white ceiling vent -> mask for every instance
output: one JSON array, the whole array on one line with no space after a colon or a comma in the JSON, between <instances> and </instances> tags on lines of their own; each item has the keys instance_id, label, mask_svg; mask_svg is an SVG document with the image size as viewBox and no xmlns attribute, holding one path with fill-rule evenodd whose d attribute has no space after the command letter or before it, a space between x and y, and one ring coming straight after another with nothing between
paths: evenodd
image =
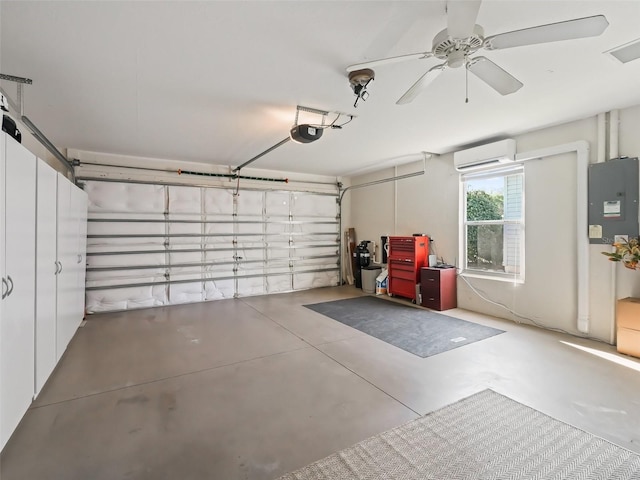
<instances>
[{"instance_id":1,"label":"white ceiling vent","mask_svg":"<svg viewBox=\"0 0 640 480\"><path fill-rule=\"evenodd\" d=\"M506 163L515 161L516 147L516 142L512 139L507 139L497 142L483 145L462 151L454 152L454 164L457 171L465 172L494 167Z\"/></svg>"},{"instance_id":2,"label":"white ceiling vent","mask_svg":"<svg viewBox=\"0 0 640 480\"><path fill-rule=\"evenodd\" d=\"M619 61L623 63L626 63L636 59L640 58L640 39L637 39L630 42L620 46L614 48L605 52L604 53L612 56Z\"/></svg>"}]
</instances>

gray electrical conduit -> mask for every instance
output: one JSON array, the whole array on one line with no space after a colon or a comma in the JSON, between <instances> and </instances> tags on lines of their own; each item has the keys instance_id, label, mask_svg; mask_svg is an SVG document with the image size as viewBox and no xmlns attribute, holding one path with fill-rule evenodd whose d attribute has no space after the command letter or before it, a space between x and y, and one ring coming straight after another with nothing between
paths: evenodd
<instances>
[{"instance_id":1,"label":"gray electrical conduit","mask_svg":"<svg viewBox=\"0 0 640 480\"><path fill-rule=\"evenodd\" d=\"M423 175L426 173L426 165L427 155L430 159L434 154L426 152L420 152L423 156L423 170L411 173L389 177L382 179L355 185L349 186L341 190L338 200L339 210L339 233L340 237L339 242L339 253L340 263L343 259L343 241L344 243L342 228L342 203L345 193L350 190L367 187L385 183L392 181L396 181L415 177ZM343 281L343 267L341 263L339 278L339 285L342 285Z\"/></svg>"}]
</instances>

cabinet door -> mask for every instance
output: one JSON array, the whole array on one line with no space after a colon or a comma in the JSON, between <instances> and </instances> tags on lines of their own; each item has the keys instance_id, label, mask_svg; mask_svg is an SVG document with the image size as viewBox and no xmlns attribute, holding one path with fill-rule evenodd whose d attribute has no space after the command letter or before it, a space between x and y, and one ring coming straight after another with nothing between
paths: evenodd
<instances>
[{"instance_id":1,"label":"cabinet door","mask_svg":"<svg viewBox=\"0 0 640 480\"><path fill-rule=\"evenodd\" d=\"M38 160L37 175L37 199L36 282L36 372L35 393L38 394L56 365L56 307L57 237L57 213L56 209L57 193L57 172L41 160Z\"/></svg>"},{"instance_id":2,"label":"cabinet door","mask_svg":"<svg viewBox=\"0 0 640 480\"><path fill-rule=\"evenodd\" d=\"M77 327L75 316L76 309L75 304L77 267L77 226L72 209L71 196L71 190L73 186L70 181L58 172L57 193L57 259L61 268L57 276L56 355L56 360L60 359L73 335Z\"/></svg>"},{"instance_id":3,"label":"cabinet door","mask_svg":"<svg viewBox=\"0 0 640 480\"><path fill-rule=\"evenodd\" d=\"M36 157L13 139L5 139L5 227L3 231L5 235L5 270L10 292L4 299L3 319L0 325L1 385L1 396L0 428L3 447L28 408L33 397L34 391L35 350L34 346L35 328L35 249L36 169Z\"/></svg>"},{"instance_id":4,"label":"cabinet door","mask_svg":"<svg viewBox=\"0 0 640 480\"><path fill-rule=\"evenodd\" d=\"M77 235L75 241L76 248L75 251L75 286L74 317L77 327L84 317L85 301L86 256L87 232L87 220L88 198L87 194L81 189L74 186L71 191L72 210L73 212Z\"/></svg>"},{"instance_id":5,"label":"cabinet door","mask_svg":"<svg viewBox=\"0 0 640 480\"><path fill-rule=\"evenodd\" d=\"M6 134L0 131L0 282L0 290L2 294L0 298L0 325L4 325L4 314L5 294L8 290L8 285L6 281L5 256L5 180ZM2 349L2 337L0 336L0 384L2 381L2 376L4 373L4 357L1 353ZM3 448L6 442L4 431L0 421L0 450ZM0 386L0 420L4 415L3 393ZM0 335L3 334L0 326Z\"/></svg>"}]
</instances>

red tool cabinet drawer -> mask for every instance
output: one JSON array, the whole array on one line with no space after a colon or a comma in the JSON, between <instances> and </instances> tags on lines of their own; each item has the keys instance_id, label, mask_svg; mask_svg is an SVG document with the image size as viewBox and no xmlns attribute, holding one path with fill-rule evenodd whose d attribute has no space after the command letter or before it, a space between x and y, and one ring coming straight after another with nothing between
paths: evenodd
<instances>
[{"instance_id":1,"label":"red tool cabinet drawer","mask_svg":"<svg viewBox=\"0 0 640 480\"><path fill-rule=\"evenodd\" d=\"M388 259L388 268L393 271L393 277L400 278L412 281L416 280L415 279L415 274L414 263L412 260L396 259Z\"/></svg>"},{"instance_id":2,"label":"red tool cabinet drawer","mask_svg":"<svg viewBox=\"0 0 640 480\"><path fill-rule=\"evenodd\" d=\"M389 280L389 286L388 284L389 291L396 295L414 300L416 300L416 285L415 281L396 277L390 277Z\"/></svg>"},{"instance_id":3,"label":"red tool cabinet drawer","mask_svg":"<svg viewBox=\"0 0 640 480\"><path fill-rule=\"evenodd\" d=\"M391 255L394 253L398 254L403 253L408 253L414 255L415 252L416 238L424 239L426 237L390 237L389 242L390 250L389 254Z\"/></svg>"},{"instance_id":4,"label":"red tool cabinet drawer","mask_svg":"<svg viewBox=\"0 0 640 480\"><path fill-rule=\"evenodd\" d=\"M420 268L424 266L428 257L428 245L429 239L425 236L415 236L411 237L389 237L389 254L388 259L389 281L389 294L396 295L416 300L416 285L420 280Z\"/></svg>"}]
</instances>

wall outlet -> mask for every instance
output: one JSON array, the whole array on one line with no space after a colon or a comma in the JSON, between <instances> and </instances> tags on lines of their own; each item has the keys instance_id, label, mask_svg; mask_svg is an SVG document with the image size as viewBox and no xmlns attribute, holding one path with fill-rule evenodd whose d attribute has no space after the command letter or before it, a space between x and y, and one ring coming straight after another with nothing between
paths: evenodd
<instances>
[{"instance_id":1,"label":"wall outlet","mask_svg":"<svg viewBox=\"0 0 640 480\"><path fill-rule=\"evenodd\" d=\"M628 242L628 235L614 235L614 243L619 243Z\"/></svg>"}]
</instances>

